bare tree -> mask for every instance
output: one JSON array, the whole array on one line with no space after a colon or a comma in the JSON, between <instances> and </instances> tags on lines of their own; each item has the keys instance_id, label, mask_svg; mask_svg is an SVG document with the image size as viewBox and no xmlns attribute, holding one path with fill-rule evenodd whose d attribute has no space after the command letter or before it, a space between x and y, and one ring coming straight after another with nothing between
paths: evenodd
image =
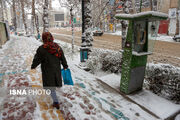
<instances>
[{"instance_id":1,"label":"bare tree","mask_svg":"<svg viewBox=\"0 0 180 120\"><path fill-rule=\"evenodd\" d=\"M1 7L2 13L3 19L2 17L3 21L4 21L8 19L8 14L7 11L8 13L7 9L7 5L6 4L8 3L5 3L9 0L0 0L1 2Z\"/></svg>"},{"instance_id":2,"label":"bare tree","mask_svg":"<svg viewBox=\"0 0 180 120\"><path fill-rule=\"evenodd\" d=\"M179 35L180 33L180 25L179 27L180 21L180 15L179 17L180 12L179 13L178 15L178 11L180 11L180 4L180 0L178 0L177 15L177 19L176 28L176 35Z\"/></svg>"},{"instance_id":3,"label":"bare tree","mask_svg":"<svg viewBox=\"0 0 180 120\"><path fill-rule=\"evenodd\" d=\"M35 26L34 28L35 22L35 0L32 0L32 6L31 19L31 23L32 27L31 32L33 35L34 33Z\"/></svg>"},{"instance_id":4,"label":"bare tree","mask_svg":"<svg viewBox=\"0 0 180 120\"><path fill-rule=\"evenodd\" d=\"M39 26L39 20L38 15L35 15L35 23L37 34L37 36L38 34L37 39L40 39L40 35Z\"/></svg>"},{"instance_id":5,"label":"bare tree","mask_svg":"<svg viewBox=\"0 0 180 120\"><path fill-rule=\"evenodd\" d=\"M4 7L3 2L4 4L3 0L0 0L1 8L1 20L4 21Z\"/></svg>"},{"instance_id":6,"label":"bare tree","mask_svg":"<svg viewBox=\"0 0 180 120\"><path fill-rule=\"evenodd\" d=\"M125 46L126 38L127 30L128 22L124 20L121 21L122 27L122 48L123 50ZM129 9L130 5L129 7L129 1L127 0L123 0L123 11L125 14L129 14Z\"/></svg>"},{"instance_id":7,"label":"bare tree","mask_svg":"<svg viewBox=\"0 0 180 120\"><path fill-rule=\"evenodd\" d=\"M132 5L133 13L137 13L135 4L135 0L132 0Z\"/></svg>"},{"instance_id":8,"label":"bare tree","mask_svg":"<svg viewBox=\"0 0 180 120\"><path fill-rule=\"evenodd\" d=\"M44 1L43 14L43 23L44 21L43 26L43 32L47 32L49 27L49 23L48 14L48 7L49 3L48 0L46 0Z\"/></svg>"},{"instance_id":9,"label":"bare tree","mask_svg":"<svg viewBox=\"0 0 180 120\"><path fill-rule=\"evenodd\" d=\"M102 23L104 19L100 19L102 18L102 15L105 15L103 13L106 7L108 6L109 0L103 0L105 1L98 0L96 1L90 2L93 4L93 8L91 12L92 12L92 16L93 20L92 18L93 26L96 27L99 25L100 28L102 28Z\"/></svg>"},{"instance_id":10,"label":"bare tree","mask_svg":"<svg viewBox=\"0 0 180 120\"><path fill-rule=\"evenodd\" d=\"M25 14L25 10L23 9L25 9L24 0L20 0L21 6L22 17L23 21L26 34L28 34L27 30L27 26Z\"/></svg>"},{"instance_id":11,"label":"bare tree","mask_svg":"<svg viewBox=\"0 0 180 120\"><path fill-rule=\"evenodd\" d=\"M92 7L91 11L92 17L92 22L94 27L100 26L98 27L102 28L101 27L103 20L102 18L104 11L108 5L109 1L110 0L91 0Z\"/></svg>"},{"instance_id":12,"label":"bare tree","mask_svg":"<svg viewBox=\"0 0 180 120\"><path fill-rule=\"evenodd\" d=\"M61 6L61 7L65 7L69 9L70 13L71 22L72 36L72 53L74 53L74 20L73 19L75 14L77 14L75 13L80 11L78 11L80 8L80 1L78 0L59 0L59 2Z\"/></svg>"},{"instance_id":13,"label":"bare tree","mask_svg":"<svg viewBox=\"0 0 180 120\"><path fill-rule=\"evenodd\" d=\"M16 33L17 29L17 25L16 14L16 1L15 0L11 1L13 2L12 6L13 10L13 20L14 30Z\"/></svg>"}]
</instances>

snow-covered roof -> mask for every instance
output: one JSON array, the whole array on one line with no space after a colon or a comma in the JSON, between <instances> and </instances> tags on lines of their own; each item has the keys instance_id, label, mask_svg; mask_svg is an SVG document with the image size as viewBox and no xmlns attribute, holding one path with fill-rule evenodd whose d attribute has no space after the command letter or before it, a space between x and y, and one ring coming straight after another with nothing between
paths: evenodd
<instances>
[{"instance_id":1,"label":"snow-covered roof","mask_svg":"<svg viewBox=\"0 0 180 120\"><path fill-rule=\"evenodd\" d=\"M124 19L128 20L133 19L139 19L146 18L151 19L152 18L167 19L168 18L168 14L163 13L154 11L146 11L148 12L143 12L135 14L117 14L115 17L118 19Z\"/></svg>"}]
</instances>

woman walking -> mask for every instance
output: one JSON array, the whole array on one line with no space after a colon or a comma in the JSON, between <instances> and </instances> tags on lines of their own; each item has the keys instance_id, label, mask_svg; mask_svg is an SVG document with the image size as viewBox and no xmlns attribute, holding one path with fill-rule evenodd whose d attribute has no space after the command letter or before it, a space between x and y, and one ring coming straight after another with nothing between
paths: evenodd
<instances>
[{"instance_id":1,"label":"woman walking","mask_svg":"<svg viewBox=\"0 0 180 120\"><path fill-rule=\"evenodd\" d=\"M62 64L64 69L67 69L68 67L67 62L62 49L61 48L58 44L53 42L54 39L50 32L44 32L42 35L43 45L42 45L38 48L34 57L33 62L31 66L31 69L35 69L39 64L41 64L42 78L43 84L43 88L52 90L51 91L51 96L53 100L53 106L59 109L59 103L57 98L56 93L55 91L56 87L61 87L62 85L61 68L61 64Z\"/></svg>"}]
</instances>

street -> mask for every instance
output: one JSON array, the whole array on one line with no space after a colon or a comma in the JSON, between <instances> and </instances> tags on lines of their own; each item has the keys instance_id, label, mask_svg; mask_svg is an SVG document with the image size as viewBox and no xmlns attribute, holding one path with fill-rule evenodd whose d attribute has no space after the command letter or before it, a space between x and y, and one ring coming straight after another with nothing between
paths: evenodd
<instances>
[{"instance_id":1,"label":"street","mask_svg":"<svg viewBox=\"0 0 180 120\"><path fill-rule=\"evenodd\" d=\"M158 41L158 39L155 43L154 47L154 51L152 55L148 56L148 62L161 63L170 64L180 67L180 43L176 42L172 42ZM115 35L113 35L105 33L103 36L94 36L93 47L96 48L100 48L113 50L117 51L121 50L121 36ZM72 35L71 30L65 29L51 29L50 31L52 32L56 40L57 39L62 40L62 41L70 43L72 42ZM74 40L76 45L80 46L81 44L81 31L76 31L75 34Z\"/></svg>"}]
</instances>

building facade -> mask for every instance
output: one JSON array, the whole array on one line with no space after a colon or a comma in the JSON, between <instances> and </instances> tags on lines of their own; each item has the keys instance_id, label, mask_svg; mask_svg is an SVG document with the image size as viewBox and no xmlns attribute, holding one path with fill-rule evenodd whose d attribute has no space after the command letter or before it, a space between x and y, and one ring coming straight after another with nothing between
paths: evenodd
<instances>
[{"instance_id":1,"label":"building facade","mask_svg":"<svg viewBox=\"0 0 180 120\"><path fill-rule=\"evenodd\" d=\"M66 10L57 11L51 10L53 11L49 11L49 16L50 22L49 23L50 27L57 27L66 26L69 22L68 16L68 12L64 11Z\"/></svg>"},{"instance_id":2,"label":"building facade","mask_svg":"<svg viewBox=\"0 0 180 120\"><path fill-rule=\"evenodd\" d=\"M164 24L164 27L161 28L164 29L162 28L167 29L167 34L173 36L179 34L180 29L179 25L180 27L180 21L179 23L180 19L180 0L159 0L159 5L158 3L159 11L162 12L169 14L169 19L166 21L162 21L161 23L162 27ZM165 26L167 26L166 24L168 24L168 30Z\"/></svg>"}]
</instances>

